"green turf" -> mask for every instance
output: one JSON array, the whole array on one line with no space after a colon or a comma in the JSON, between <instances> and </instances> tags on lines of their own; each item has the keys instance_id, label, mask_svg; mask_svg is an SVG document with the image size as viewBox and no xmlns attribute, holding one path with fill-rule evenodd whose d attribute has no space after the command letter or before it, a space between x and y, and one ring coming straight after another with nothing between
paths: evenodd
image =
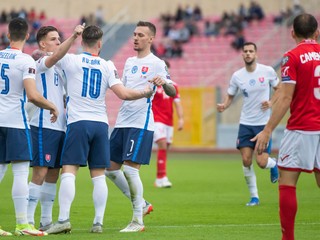
<instances>
[{"instance_id":1,"label":"green turf","mask_svg":"<svg viewBox=\"0 0 320 240\"><path fill-rule=\"evenodd\" d=\"M87 168L81 169L76 180L76 196L71 209L71 221L73 229L71 234L45 237L52 239L71 239L84 240L101 238L115 240L119 239L186 240L200 239L255 240L272 240L281 238L278 214L278 195L277 184L271 184L269 178L269 171L259 169L255 164L261 205L257 207L246 207L245 203L249 200L249 195L243 176L239 154L174 154L169 154L168 173L173 185L172 189L156 189L153 185L155 174L155 163L154 154L150 166L142 167L141 175L144 186L145 198L154 205L154 211L145 218L146 231L142 233L119 233L119 230L125 227L131 219L132 213L130 203L112 183L108 181L109 193L104 225L104 234L92 234L88 233L92 223L94 212L92 201L92 185ZM320 221L319 219L320 195L315 183L313 174L302 174L297 189L299 206L296 221L296 240L316 239L311 236L319 236ZM10 168L0 186L0 224L4 229L13 231L15 223L11 193L12 176ZM57 220L58 210L58 201L56 201L54 209L54 219ZM39 207L37 211L36 221L39 222Z\"/></svg>"}]
</instances>

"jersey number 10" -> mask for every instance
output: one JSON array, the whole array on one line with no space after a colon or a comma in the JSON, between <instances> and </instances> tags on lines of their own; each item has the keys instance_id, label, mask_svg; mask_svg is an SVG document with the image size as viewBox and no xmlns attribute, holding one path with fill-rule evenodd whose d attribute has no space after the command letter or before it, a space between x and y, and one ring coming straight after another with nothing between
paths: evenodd
<instances>
[{"instance_id":1,"label":"jersey number 10","mask_svg":"<svg viewBox=\"0 0 320 240\"><path fill-rule=\"evenodd\" d=\"M98 69L91 69L83 67L84 74L83 75L83 84L81 97L87 97L87 95L88 93L90 97L94 99L97 99L100 95L101 83L102 75L100 70Z\"/></svg>"}]
</instances>

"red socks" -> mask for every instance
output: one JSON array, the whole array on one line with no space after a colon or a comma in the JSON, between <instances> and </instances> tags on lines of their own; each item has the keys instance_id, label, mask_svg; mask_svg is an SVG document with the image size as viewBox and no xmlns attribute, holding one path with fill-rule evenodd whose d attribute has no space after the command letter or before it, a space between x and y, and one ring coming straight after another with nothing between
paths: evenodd
<instances>
[{"instance_id":1,"label":"red socks","mask_svg":"<svg viewBox=\"0 0 320 240\"><path fill-rule=\"evenodd\" d=\"M295 218L297 210L297 206L296 187L294 186L280 185L279 188L279 203L280 219L282 231L282 240L294 240L294 228Z\"/></svg>"},{"instance_id":2,"label":"red socks","mask_svg":"<svg viewBox=\"0 0 320 240\"><path fill-rule=\"evenodd\" d=\"M167 154L167 150L165 149L160 149L158 150L157 159L157 178L162 178L166 176L166 168Z\"/></svg>"}]
</instances>

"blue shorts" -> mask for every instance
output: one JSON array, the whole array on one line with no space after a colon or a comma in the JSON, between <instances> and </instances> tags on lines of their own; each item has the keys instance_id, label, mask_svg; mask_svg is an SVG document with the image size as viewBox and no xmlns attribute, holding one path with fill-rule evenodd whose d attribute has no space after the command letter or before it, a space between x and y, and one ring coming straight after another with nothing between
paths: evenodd
<instances>
[{"instance_id":1,"label":"blue shorts","mask_svg":"<svg viewBox=\"0 0 320 240\"><path fill-rule=\"evenodd\" d=\"M64 131L51 130L53 129L39 128L31 125L32 140L33 150L33 160L29 166L36 166L54 168L60 168L60 161L61 153L65 135Z\"/></svg>"},{"instance_id":2,"label":"blue shorts","mask_svg":"<svg viewBox=\"0 0 320 240\"><path fill-rule=\"evenodd\" d=\"M151 154L153 141L153 131L146 130L137 128L115 128L111 135L110 142L110 146L111 160L120 164L127 160L143 165L148 165L150 161Z\"/></svg>"},{"instance_id":3,"label":"blue shorts","mask_svg":"<svg viewBox=\"0 0 320 240\"><path fill-rule=\"evenodd\" d=\"M239 149L243 147L249 147L253 149L255 148L255 146L256 142L251 142L250 140L263 130L265 125L256 126L252 126L240 124L238 134L237 145L237 149ZM264 151L270 154L271 153L272 141L270 138L268 148Z\"/></svg>"},{"instance_id":4,"label":"blue shorts","mask_svg":"<svg viewBox=\"0 0 320 240\"><path fill-rule=\"evenodd\" d=\"M64 143L62 151L61 161L61 165L78 165L82 167L87 165L88 161L89 169L106 168L110 167L110 144L108 134L108 124L103 122L93 121L78 121L68 125Z\"/></svg>"},{"instance_id":5,"label":"blue shorts","mask_svg":"<svg viewBox=\"0 0 320 240\"><path fill-rule=\"evenodd\" d=\"M32 142L30 129L22 129L12 128L0 127L0 163L9 163L12 161L32 161Z\"/></svg>"}]
</instances>

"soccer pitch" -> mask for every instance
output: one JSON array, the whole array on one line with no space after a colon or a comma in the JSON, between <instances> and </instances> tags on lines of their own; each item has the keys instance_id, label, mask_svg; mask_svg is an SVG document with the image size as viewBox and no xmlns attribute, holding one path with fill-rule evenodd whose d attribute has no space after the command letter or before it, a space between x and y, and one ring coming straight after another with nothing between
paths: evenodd
<instances>
[{"instance_id":1,"label":"soccer pitch","mask_svg":"<svg viewBox=\"0 0 320 240\"><path fill-rule=\"evenodd\" d=\"M219 154L169 153L168 168L169 179L173 184L172 189L158 189L153 186L155 178L155 154L153 153L151 165L142 167L141 175L144 186L144 197L154 205L154 211L144 218L146 231L141 233L119 233L130 221L132 216L131 203L108 179L109 193L104 223L104 232L100 234L89 233L94 215L94 210L92 200L92 184L87 168L81 168L76 179L76 195L71 210L72 233L64 235L50 235L44 238L55 239L76 239L80 240L97 239L105 239L174 240L198 240L202 239L219 240L272 240L281 238L278 211L278 184L271 184L268 170L262 170L255 164L260 200L260 206L254 207L246 207L245 203L249 200L249 195L242 171L240 154ZM296 240L318 239L320 228L320 193L316 185L313 174L302 174L297 187L298 201L298 211L296 219ZM0 224L7 231L14 231L15 220L11 195L12 175L10 167L1 185ZM58 201L56 200L54 210L54 221L58 216ZM36 221L39 225L40 207L36 213Z\"/></svg>"}]
</instances>

